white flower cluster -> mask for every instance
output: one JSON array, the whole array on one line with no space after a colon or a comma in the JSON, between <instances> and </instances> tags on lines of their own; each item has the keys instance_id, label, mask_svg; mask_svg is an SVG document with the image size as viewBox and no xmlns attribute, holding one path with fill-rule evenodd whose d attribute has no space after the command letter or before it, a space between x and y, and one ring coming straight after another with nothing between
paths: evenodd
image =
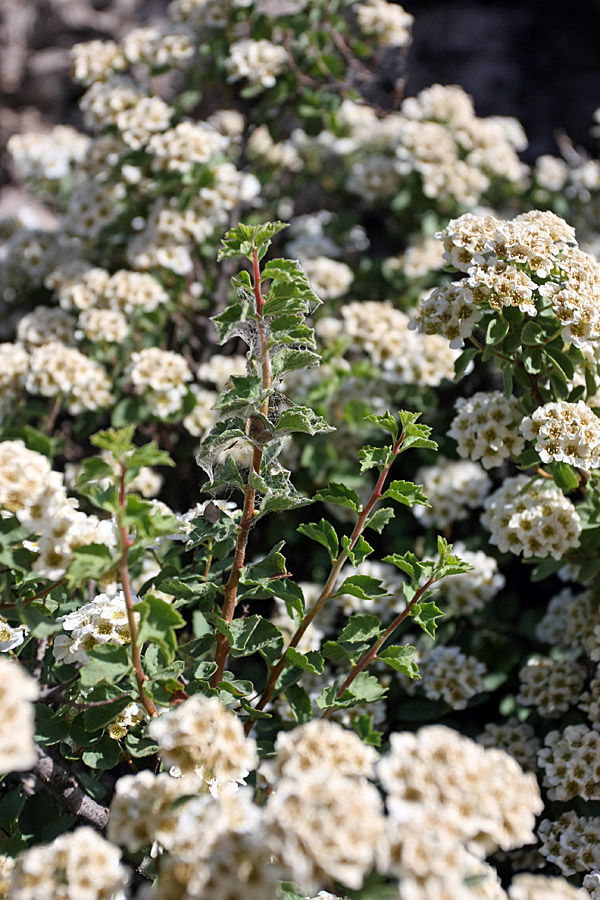
<instances>
[{"instance_id":1,"label":"white flower cluster","mask_svg":"<svg viewBox=\"0 0 600 900\"><path fill-rule=\"evenodd\" d=\"M540 852L550 863L554 863L566 877L579 872L589 872L595 869L600 869L600 817L591 817L579 816L573 811L566 811L555 822L548 819L542 820L538 828L538 836L540 843Z\"/></svg>"},{"instance_id":2,"label":"white flower cluster","mask_svg":"<svg viewBox=\"0 0 600 900\"><path fill-rule=\"evenodd\" d=\"M195 403L191 411L183 420L183 425L190 434L195 437L200 437L205 435L212 427L215 424L217 413L212 409L220 397L216 392L205 389L195 384L191 384L189 389L193 395Z\"/></svg>"},{"instance_id":3,"label":"white flower cluster","mask_svg":"<svg viewBox=\"0 0 600 900\"><path fill-rule=\"evenodd\" d=\"M543 807L534 774L523 773L514 759L499 749L485 749L469 739L443 726L428 726L414 734L406 733L390 735L391 750L380 762L377 773L386 792L390 821L387 830L390 842L391 870L401 878L401 890L408 896L418 898L465 896L464 878L477 870L477 860L499 848L510 849L532 840L535 817ZM466 855L465 843L474 856Z\"/></svg>"},{"instance_id":4,"label":"white flower cluster","mask_svg":"<svg viewBox=\"0 0 600 900\"><path fill-rule=\"evenodd\" d=\"M536 634L539 639L551 645L555 645L562 650L585 652L596 662L600 661L600 610L590 590L575 595L570 588L565 588L551 599L545 614L536 627Z\"/></svg>"},{"instance_id":5,"label":"white flower cluster","mask_svg":"<svg viewBox=\"0 0 600 900\"><path fill-rule=\"evenodd\" d=\"M465 655L459 647L436 645L430 650L419 655L418 661L421 680L417 684L428 699L436 700L442 699L456 710L465 709L469 700L474 696L483 692L485 688L483 677L487 672L486 666L474 657Z\"/></svg>"},{"instance_id":6,"label":"white flower cluster","mask_svg":"<svg viewBox=\"0 0 600 900\"><path fill-rule=\"evenodd\" d=\"M538 875L522 874L515 877L512 882L508 894L509 900L587 900L586 892L577 888L561 877L549 877Z\"/></svg>"},{"instance_id":7,"label":"white flower cluster","mask_svg":"<svg viewBox=\"0 0 600 900\"><path fill-rule=\"evenodd\" d=\"M482 505L491 487L491 482L480 465L472 462L457 462L443 459L435 465L421 468L415 473L415 482L423 485L423 492L427 497L431 507L415 506L413 510L414 515L426 526L444 527L448 524L467 518L470 509L474 509Z\"/></svg>"},{"instance_id":8,"label":"white flower cluster","mask_svg":"<svg viewBox=\"0 0 600 900\"><path fill-rule=\"evenodd\" d=\"M375 366L381 369L384 379L394 384L414 384L426 386L437 386L446 378L454 378L454 363L457 353L449 348L445 340L436 335L421 335L409 330L409 317L389 304L375 301L347 303L341 310L345 333L351 340L350 350L360 350L368 354Z\"/></svg>"},{"instance_id":9,"label":"white flower cluster","mask_svg":"<svg viewBox=\"0 0 600 900\"><path fill-rule=\"evenodd\" d=\"M12 404L19 394L24 385L29 362L29 356L25 349L20 344L6 343L0 343L0 419L10 409Z\"/></svg>"},{"instance_id":10,"label":"white flower cluster","mask_svg":"<svg viewBox=\"0 0 600 900\"><path fill-rule=\"evenodd\" d=\"M119 740L126 736L128 729L145 721L146 714L142 706L138 703L132 702L125 707L115 718L110 724L107 729L108 736L114 740Z\"/></svg>"},{"instance_id":11,"label":"white flower cluster","mask_svg":"<svg viewBox=\"0 0 600 900\"><path fill-rule=\"evenodd\" d=\"M293 172L300 172L303 167L303 158L293 141L287 140L274 142L267 125L260 125L254 129L249 139L247 149L248 157L253 160L261 160L273 166Z\"/></svg>"},{"instance_id":12,"label":"white flower cluster","mask_svg":"<svg viewBox=\"0 0 600 900\"><path fill-rule=\"evenodd\" d=\"M12 874L9 897L14 900L73 900L77 898L89 900L118 900L123 897L123 889L129 883L129 872L121 862L121 851L89 827L80 827L71 833L61 835L49 844L32 847L20 855Z\"/></svg>"},{"instance_id":13,"label":"white flower cluster","mask_svg":"<svg viewBox=\"0 0 600 900\"><path fill-rule=\"evenodd\" d=\"M52 646L55 659L69 663L79 662L84 663L89 662L88 651L101 644L108 644L120 646L130 644L131 636L128 622L127 609L123 592L119 591L116 595L98 594L94 599L77 610L58 619L62 624L63 630L69 633L57 635ZM139 613L134 613L135 619L139 622Z\"/></svg>"},{"instance_id":14,"label":"white flower cluster","mask_svg":"<svg viewBox=\"0 0 600 900\"><path fill-rule=\"evenodd\" d=\"M492 557L487 555L482 551L470 551L460 542L455 542L453 552L472 567L471 571L463 574L449 576L437 582L436 586L444 600L444 608L457 615L469 615L483 608L487 602L495 597L505 584L505 577L498 570L498 562Z\"/></svg>"},{"instance_id":15,"label":"white flower cluster","mask_svg":"<svg viewBox=\"0 0 600 900\"><path fill-rule=\"evenodd\" d=\"M193 375L185 358L179 354L156 347L151 347L132 354L128 374L135 391L139 395L144 395L150 409L155 416L163 418L178 412L188 389L187 383L193 379Z\"/></svg>"},{"instance_id":16,"label":"white flower cluster","mask_svg":"<svg viewBox=\"0 0 600 900\"><path fill-rule=\"evenodd\" d=\"M580 696L586 676L586 669L571 659L531 658L519 672L520 688L516 700L525 706L534 707L543 718L556 718L568 710L569 706L576 704Z\"/></svg>"},{"instance_id":17,"label":"white flower cluster","mask_svg":"<svg viewBox=\"0 0 600 900\"><path fill-rule=\"evenodd\" d=\"M578 545L581 526L574 506L554 484L542 483L538 480L533 481L524 474L507 479L485 502L485 510L480 522L491 531L490 543L497 545L501 552L511 552L517 555L543 557L550 555L559 561L568 550Z\"/></svg>"},{"instance_id":18,"label":"white flower cluster","mask_svg":"<svg viewBox=\"0 0 600 900\"><path fill-rule=\"evenodd\" d=\"M323 766L336 771L342 776L373 778L375 764L379 758L377 751L363 742L355 732L347 730L338 724L316 719L290 732L280 731L275 742L276 757L274 763L266 770L271 770L279 778L301 778L317 766Z\"/></svg>"},{"instance_id":19,"label":"white flower cluster","mask_svg":"<svg viewBox=\"0 0 600 900\"><path fill-rule=\"evenodd\" d=\"M191 35L180 29L176 30L141 27L128 32L121 42L123 53L129 63L141 63L153 68L171 66L194 55L195 49L195 43Z\"/></svg>"},{"instance_id":20,"label":"white flower cluster","mask_svg":"<svg viewBox=\"0 0 600 900\"><path fill-rule=\"evenodd\" d=\"M499 309L505 306L515 306L535 317L539 304L549 301L555 314L563 325L562 336L565 341L579 346L600 336L600 264L593 257L577 248L574 229L552 212L531 211L520 215L508 222L490 216L482 217L468 213L451 222L438 236L442 239L447 262L461 271L469 273L465 284L457 283L457 292L460 297L459 286L469 288L475 301Z\"/></svg>"},{"instance_id":21,"label":"white flower cluster","mask_svg":"<svg viewBox=\"0 0 600 900\"><path fill-rule=\"evenodd\" d=\"M66 344L72 344L74 335L74 322L72 317L69 313L58 307L36 306L31 312L24 315L19 321L17 327L17 338L29 351L48 343L56 341ZM13 353L20 349L18 344L6 345L14 348Z\"/></svg>"},{"instance_id":22,"label":"white flower cluster","mask_svg":"<svg viewBox=\"0 0 600 900\"><path fill-rule=\"evenodd\" d=\"M505 459L517 457L523 450L525 445L517 430L522 418L518 405L514 398L507 399L500 390L490 392L478 392L468 398L460 397L455 404L457 413L452 422L448 434L457 441L457 451L460 456L475 461L480 460L486 470L500 465Z\"/></svg>"},{"instance_id":23,"label":"white flower cluster","mask_svg":"<svg viewBox=\"0 0 600 900\"><path fill-rule=\"evenodd\" d=\"M283 71L288 59L288 53L285 47L273 43L265 39L255 40L242 38L229 46L229 55L225 63L228 75L227 82L234 82L245 78L252 84L259 85L264 89L272 87L276 84L276 77Z\"/></svg>"},{"instance_id":24,"label":"white flower cluster","mask_svg":"<svg viewBox=\"0 0 600 900\"><path fill-rule=\"evenodd\" d=\"M36 747L34 741L34 732L35 716L33 703L38 697L38 685L19 663L0 657L0 707L2 714L0 729L0 774L6 774L12 771L22 771L33 767L37 759Z\"/></svg>"},{"instance_id":25,"label":"white flower cluster","mask_svg":"<svg viewBox=\"0 0 600 900\"><path fill-rule=\"evenodd\" d=\"M346 294L354 279L354 274L351 268L344 263L322 256L303 260L303 266L316 294L323 299L332 299L340 297Z\"/></svg>"},{"instance_id":26,"label":"white flower cluster","mask_svg":"<svg viewBox=\"0 0 600 900\"><path fill-rule=\"evenodd\" d=\"M78 261L73 265L55 270L46 281L47 286L56 290L62 308L69 311L78 312L93 309L111 310L128 316L140 311L148 313L168 302L169 296L159 282L152 275L124 269L119 269L111 275L107 270L92 266L82 261Z\"/></svg>"},{"instance_id":27,"label":"white flower cluster","mask_svg":"<svg viewBox=\"0 0 600 900\"><path fill-rule=\"evenodd\" d=\"M337 139L325 132L316 140L328 148L333 146L342 157L349 157L350 173L347 188L367 200L388 199L398 192L403 179L415 171L420 176L423 193L441 204L475 206L492 184L510 183L522 187L528 168L519 160L518 152L528 145L520 123L508 117L477 118L472 100L460 87L435 84L423 90L415 97L405 99L400 110L379 119L371 108L347 101L338 113L338 121L349 130L349 136Z\"/></svg>"},{"instance_id":28,"label":"white flower cluster","mask_svg":"<svg viewBox=\"0 0 600 900\"><path fill-rule=\"evenodd\" d=\"M58 125L48 133L27 132L13 135L8 139L7 148L24 178L37 178L49 180L60 180L67 176L73 164L83 162L90 143L90 138L69 126Z\"/></svg>"},{"instance_id":29,"label":"white flower cluster","mask_svg":"<svg viewBox=\"0 0 600 900\"><path fill-rule=\"evenodd\" d=\"M174 709L164 713L150 723L148 730L150 735L159 745L162 758L166 765L178 767L183 774L198 773L215 792L233 783L244 783L245 778L258 762L255 741L245 738L242 725L236 714L225 708L217 698L209 698L196 694Z\"/></svg>"},{"instance_id":30,"label":"white flower cluster","mask_svg":"<svg viewBox=\"0 0 600 900\"><path fill-rule=\"evenodd\" d=\"M408 279L418 279L444 267L443 252L439 242L434 236L425 237L420 235L415 238L411 238L404 253L398 256L388 258L385 265L393 271L401 271Z\"/></svg>"},{"instance_id":31,"label":"white flower cluster","mask_svg":"<svg viewBox=\"0 0 600 900\"><path fill-rule=\"evenodd\" d=\"M148 770L143 770L133 775L124 776L117 781L115 793L111 803L107 834L109 839L127 848L130 852L134 852L157 841L163 847L169 849L173 847L181 808L175 803L180 797L196 795L203 786L201 780L195 775L176 777L164 772L157 775Z\"/></svg>"},{"instance_id":32,"label":"white flower cluster","mask_svg":"<svg viewBox=\"0 0 600 900\"><path fill-rule=\"evenodd\" d=\"M361 29L365 35L377 38L378 42L384 46L404 47L411 43L413 16L406 12L402 6L391 3L386 0L366 0L356 5L355 9L358 22Z\"/></svg>"},{"instance_id":33,"label":"white flower cluster","mask_svg":"<svg viewBox=\"0 0 600 900\"><path fill-rule=\"evenodd\" d=\"M495 723L491 722L486 724L483 731L476 739L478 743L485 747L495 747L503 750L510 754L525 771L535 771L537 763L537 755L541 745L540 741L536 736L533 727L526 722L519 722L516 717L512 717L502 723Z\"/></svg>"},{"instance_id":34,"label":"white flower cluster","mask_svg":"<svg viewBox=\"0 0 600 900\"><path fill-rule=\"evenodd\" d=\"M470 336L474 325L483 317L483 311L476 301L472 290L465 281L448 283L436 288L429 294L421 299L409 325L410 328L417 328L420 332L430 335L441 335L448 339L451 348L461 348L464 344L464 340Z\"/></svg>"},{"instance_id":35,"label":"white flower cluster","mask_svg":"<svg viewBox=\"0 0 600 900\"><path fill-rule=\"evenodd\" d=\"M548 795L551 800L567 801L577 797L587 800L600 800L600 733L582 725L568 725L563 732L552 731L545 737L545 747L538 752L538 764L544 771L543 785L548 789Z\"/></svg>"},{"instance_id":36,"label":"white flower cluster","mask_svg":"<svg viewBox=\"0 0 600 900\"><path fill-rule=\"evenodd\" d=\"M583 469L597 468L600 464L600 420L581 399L576 404L565 401L550 402L536 409L531 417L524 418L520 426L520 430L526 439L535 442L535 448L544 463L555 461L564 462Z\"/></svg>"},{"instance_id":37,"label":"white flower cluster","mask_svg":"<svg viewBox=\"0 0 600 900\"><path fill-rule=\"evenodd\" d=\"M153 157L152 165L155 170L177 171L184 173L190 171L194 163L206 163L216 154L224 152L229 144L229 140L208 123L202 122L198 123L184 120L168 131L152 136L149 141L148 148Z\"/></svg>"},{"instance_id":38,"label":"white flower cluster","mask_svg":"<svg viewBox=\"0 0 600 900\"><path fill-rule=\"evenodd\" d=\"M71 59L74 79L80 83L88 86L98 81L104 81L112 75L127 69L127 61L118 44L112 41L93 40L88 42L76 44L71 50Z\"/></svg>"},{"instance_id":39,"label":"white flower cluster","mask_svg":"<svg viewBox=\"0 0 600 900\"><path fill-rule=\"evenodd\" d=\"M47 458L41 454L27 449L21 441L6 441L0 443L0 508L16 515L21 523L40 538L34 548L38 554L32 568L38 575L52 579L60 578L68 568L73 557L73 547L94 543L104 544L110 548L117 548L117 537L114 523L109 520L100 520L94 515L88 516L76 509L76 501L67 499L62 474L53 471Z\"/></svg>"},{"instance_id":40,"label":"white flower cluster","mask_svg":"<svg viewBox=\"0 0 600 900\"><path fill-rule=\"evenodd\" d=\"M69 413L76 415L88 410L94 410L108 406L113 402L112 383L104 367L74 348L70 348L58 341L53 341L36 348L31 354L25 384L26 389L30 394L48 397L63 397Z\"/></svg>"}]
</instances>

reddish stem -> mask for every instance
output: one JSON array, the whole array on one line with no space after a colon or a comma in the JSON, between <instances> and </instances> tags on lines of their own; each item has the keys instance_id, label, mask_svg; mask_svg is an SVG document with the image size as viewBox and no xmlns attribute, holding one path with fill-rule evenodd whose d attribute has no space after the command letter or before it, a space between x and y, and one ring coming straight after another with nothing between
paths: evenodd
<instances>
[{"instance_id":1,"label":"reddish stem","mask_svg":"<svg viewBox=\"0 0 600 900\"><path fill-rule=\"evenodd\" d=\"M271 699L278 679L286 665L286 654L289 649L297 646L309 626L318 614L332 593L339 573L348 556L348 552L343 549L334 562L322 592L306 614L292 638L278 663L272 668L266 685L261 698L256 708L260 711L264 709ZM350 538L349 550L352 550L364 529L369 514L382 495L384 485L392 465L401 448L405 435L403 430L392 448L392 456L383 468L368 501L359 515ZM255 724L251 718L246 724L245 729L247 735Z\"/></svg>"},{"instance_id":2,"label":"reddish stem","mask_svg":"<svg viewBox=\"0 0 600 900\"><path fill-rule=\"evenodd\" d=\"M340 700L347 689L361 672L373 661L376 659L378 653L382 646L387 640L396 630L399 626L409 615L412 609L435 580L435 572L423 586L419 588L412 599L386 630L377 640L371 648L365 652L358 662L353 667L351 671L336 693L336 699ZM322 718L329 718L335 710L333 706L323 714Z\"/></svg>"},{"instance_id":3,"label":"reddish stem","mask_svg":"<svg viewBox=\"0 0 600 900\"><path fill-rule=\"evenodd\" d=\"M222 611L222 618L228 624L232 621L237 603L237 595L241 573L244 563L249 534L255 512L255 491L248 480L245 491L244 501L232 566L226 586ZM264 319L262 313L264 305L260 282L260 268L257 250L253 247L253 287L256 303L257 324L261 350L262 385L265 391L271 387L271 375ZM211 679L211 685L215 688L222 679L230 647L229 641L225 635L218 633L215 660L217 667ZM252 465L253 472L260 474L263 451L254 445ZM264 401L261 411L263 415L268 416L269 404L268 398Z\"/></svg>"}]
</instances>

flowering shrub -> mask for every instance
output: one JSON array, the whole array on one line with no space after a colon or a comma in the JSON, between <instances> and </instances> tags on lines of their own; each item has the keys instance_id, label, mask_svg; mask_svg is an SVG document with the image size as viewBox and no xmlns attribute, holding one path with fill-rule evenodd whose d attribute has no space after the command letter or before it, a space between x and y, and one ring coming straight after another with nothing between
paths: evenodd
<instances>
[{"instance_id":1,"label":"flowering shrub","mask_svg":"<svg viewBox=\"0 0 600 900\"><path fill-rule=\"evenodd\" d=\"M224 900L380 900L525 900L600 897L600 673L600 523L600 264L595 256L600 162L579 157L521 162L527 138L516 120L479 117L461 87L433 85L410 99L386 90L379 75L392 71L399 89L413 17L383 0L171 0L166 25L73 47L72 66L87 134L60 125L47 135L14 135L8 144L15 166L48 211L43 225L25 213L3 224L0 258L0 640L3 710L0 720L0 897L9 900Z\"/></svg>"}]
</instances>

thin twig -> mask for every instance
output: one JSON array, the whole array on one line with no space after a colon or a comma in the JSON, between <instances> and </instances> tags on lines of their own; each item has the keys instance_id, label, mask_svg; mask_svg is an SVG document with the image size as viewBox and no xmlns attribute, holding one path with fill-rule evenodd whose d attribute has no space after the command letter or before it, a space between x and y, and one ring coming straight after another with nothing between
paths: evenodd
<instances>
[{"instance_id":1,"label":"thin twig","mask_svg":"<svg viewBox=\"0 0 600 900\"><path fill-rule=\"evenodd\" d=\"M252 486L249 478L245 491L242 515L239 527L232 566L225 590L222 614L223 620L228 624L232 621L237 603L237 595L240 577L244 563L249 534L255 511L255 490ZM262 388L267 392L271 385L271 373L263 311L264 301L262 294L259 262L257 250L253 247L253 288L256 304L256 317L261 350ZM227 637L223 634L218 633L215 660L217 667L210 682L215 688L222 679L230 647ZM254 446L252 465L252 470L259 475L263 452L258 446ZM268 396L262 406L261 411L264 416L268 415L269 403Z\"/></svg>"},{"instance_id":2,"label":"thin twig","mask_svg":"<svg viewBox=\"0 0 600 900\"><path fill-rule=\"evenodd\" d=\"M32 771L45 788L57 801L68 814L76 816L80 820L99 830L104 830L108 820L108 809L95 801L85 792L75 777L61 760L51 751L38 746L38 760Z\"/></svg>"}]
</instances>

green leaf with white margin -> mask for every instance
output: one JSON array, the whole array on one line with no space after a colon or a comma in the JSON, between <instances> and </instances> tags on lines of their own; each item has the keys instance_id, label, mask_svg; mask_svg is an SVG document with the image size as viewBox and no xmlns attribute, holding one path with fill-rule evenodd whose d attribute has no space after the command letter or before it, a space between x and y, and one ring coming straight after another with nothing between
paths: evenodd
<instances>
[{"instance_id":1,"label":"green leaf with white margin","mask_svg":"<svg viewBox=\"0 0 600 900\"><path fill-rule=\"evenodd\" d=\"M396 480L391 482L388 488L381 498L392 499L406 506L411 507L417 504L425 506L430 506L428 499L421 491L422 485L417 485L411 482L402 480Z\"/></svg>"},{"instance_id":2,"label":"green leaf with white margin","mask_svg":"<svg viewBox=\"0 0 600 900\"><path fill-rule=\"evenodd\" d=\"M311 408L302 406L295 406L283 411L278 420L275 427L275 431L280 434L298 432L313 435L321 433L328 433L337 430L332 426L330 426L324 418L316 414Z\"/></svg>"},{"instance_id":3,"label":"green leaf with white margin","mask_svg":"<svg viewBox=\"0 0 600 900\"><path fill-rule=\"evenodd\" d=\"M336 560L339 549L339 542L337 534L334 528L328 520L321 519L320 523L303 523L297 528L297 532L306 536L311 539L316 541L326 548L332 561Z\"/></svg>"},{"instance_id":4,"label":"green leaf with white margin","mask_svg":"<svg viewBox=\"0 0 600 900\"><path fill-rule=\"evenodd\" d=\"M231 655L235 657L243 657L272 648L279 656L283 645L283 636L280 630L270 621L259 615L255 615L250 617L234 619L230 624L230 629L233 636Z\"/></svg>"},{"instance_id":5,"label":"green leaf with white margin","mask_svg":"<svg viewBox=\"0 0 600 900\"><path fill-rule=\"evenodd\" d=\"M365 420L376 425L391 434L394 442L397 440L399 431L399 424L389 411L386 411L386 413L382 415L373 414L365 416Z\"/></svg>"},{"instance_id":6,"label":"green leaf with white margin","mask_svg":"<svg viewBox=\"0 0 600 900\"><path fill-rule=\"evenodd\" d=\"M390 507L381 507L375 511L372 515L367 518L365 526L374 530L380 535L391 519L395 517L394 510Z\"/></svg>"},{"instance_id":7,"label":"green leaf with white margin","mask_svg":"<svg viewBox=\"0 0 600 900\"><path fill-rule=\"evenodd\" d=\"M351 616L338 638L338 643L362 643L371 639L379 636L384 629L380 620L377 616L370 614L356 614Z\"/></svg>"},{"instance_id":8,"label":"green leaf with white margin","mask_svg":"<svg viewBox=\"0 0 600 900\"><path fill-rule=\"evenodd\" d=\"M323 673L324 661L322 655L316 651L310 651L305 654L299 651L295 648L289 647L286 652L285 657L288 663L312 674L319 675Z\"/></svg>"},{"instance_id":9,"label":"green leaf with white margin","mask_svg":"<svg viewBox=\"0 0 600 900\"><path fill-rule=\"evenodd\" d=\"M353 596L361 600L366 601L388 595L388 591L384 588L380 580L367 575L355 574L345 579L340 587L333 596L336 597L347 595Z\"/></svg>"},{"instance_id":10,"label":"green leaf with white margin","mask_svg":"<svg viewBox=\"0 0 600 900\"><path fill-rule=\"evenodd\" d=\"M218 410L223 414L229 414L256 407L260 408L269 392L262 391L262 377L253 375L236 376L232 375L230 380L233 386L222 395L218 402L212 408Z\"/></svg>"},{"instance_id":11,"label":"green leaf with white margin","mask_svg":"<svg viewBox=\"0 0 600 900\"><path fill-rule=\"evenodd\" d=\"M408 645L397 645L387 647L379 652L377 658L387 663L390 667L412 679L420 678L418 666L414 660L415 647Z\"/></svg>"},{"instance_id":12,"label":"green leaf with white margin","mask_svg":"<svg viewBox=\"0 0 600 900\"><path fill-rule=\"evenodd\" d=\"M441 618L444 614L436 605L433 601L414 604L410 615L426 634L433 638L437 629L437 619Z\"/></svg>"},{"instance_id":13,"label":"green leaf with white margin","mask_svg":"<svg viewBox=\"0 0 600 900\"><path fill-rule=\"evenodd\" d=\"M363 472L375 467L382 469L392 461L393 457L393 453L392 448L388 446L380 447L365 445L359 450L359 459L361 460L360 471Z\"/></svg>"},{"instance_id":14,"label":"green leaf with white margin","mask_svg":"<svg viewBox=\"0 0 600 900\"><path fill-rule=\"evenodd\" d=\"M273 379L277 379L286 373L302 369L307 369L315 367L320 364L320 356L310 350L298 349L284 347L272 354L272 373Z\"/></svg>"},{"instance_id":15,"label":"green leaf with white margin","mask_svg":"<svg viewBox=\"0 0 600 900\"><path fill-rule=\"evenodd\" d=\"M353 548L350 547L351 542L350 537L344 535L342 538L342 545L348 556L348 558L354 567L358 567L373 551L373 549L364 538L360 535Z\"/></svg>"},{"instance_id":16,"label":"green leaf with white margin","mask_svg":"<svg viewBox=\"0 0 600 900\"><path fill-rule=\"evenodd\" d=\"M252 260L253 256L253 250L256 249L260 260L264 256L271 242L271 237L289 226L285 223L277 221L254 226L243 224L239 224L227 232L222 240L222 246L218 254L217 261L230 258L243 257Z\"/></svg>"},{"instance_id":17,"label":"green leaf with white margin","mask_svg":"<svg viewBox=\"0 0 600 900\"><path fill-rule=\"evenodd\" d=\"M341 483L333 482L329 482L327 487L319 490L315 495L316 500L323 502L331 503L351 509L358 514L360 510L360 500L357 492Z\"/></svg>"}]
</instances>

